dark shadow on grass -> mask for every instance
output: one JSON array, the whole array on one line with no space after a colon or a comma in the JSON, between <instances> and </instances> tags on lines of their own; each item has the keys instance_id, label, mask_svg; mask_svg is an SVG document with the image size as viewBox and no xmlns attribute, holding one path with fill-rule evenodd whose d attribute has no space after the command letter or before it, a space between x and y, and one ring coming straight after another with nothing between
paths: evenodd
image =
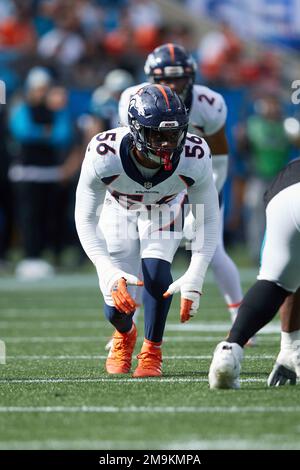
<instances>
[{"instance_id":1,"label":"dark shadow on grass","mask_svg":"<svg viewBox=\"0 0 300 470\"><path fill-rule=\"evenodd\" d=\"M251 377L261 377L265 378L265 376L267 381L268 374L269 376L268 372L250 371L242 371L240 375L243 379L244 377L246 378L250 376Z\"/></svg>"},{"instance_id":2,"label":"dark shadow on grass","mask_svg":"<svg viewBox=\"0 0 300 470\"><path fill-rule=\"evenodd\" d=\"M193 372L190 371L186 372L169 373L165 373L164 372L163 377L173 378L171 377L191 378L189 377L198 378L208 378L208 371L197 371Z\"/></svg>"}]
</instances>

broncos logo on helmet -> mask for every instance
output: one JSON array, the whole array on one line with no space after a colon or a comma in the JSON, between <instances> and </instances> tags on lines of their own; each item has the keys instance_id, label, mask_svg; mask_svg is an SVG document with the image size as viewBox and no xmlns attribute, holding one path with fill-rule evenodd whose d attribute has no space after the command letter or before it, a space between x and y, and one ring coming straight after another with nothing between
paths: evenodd
<instances>
[{"instance_id":1,"label":"broncos logo on helmet","mask_svg":"<svg viewBox=\"0 0 300 470\"><path fill-rule=\"evenodd\" d=\"M134 144L138 150L142 152L145 157L159 165L164 165L164 170L171 170L173 165L179 158L184 145L188 126L188 114L184 104L176 93L172 91L168 86L158 85L147 85L141 89L131 98L128 111L128 121Z\"/></svg>"},{"instance_id":2,"label":"broncos logo on helmet","mask_svg":"<svg viewBox=\"0 0 300 470\"><path fill-rule=\"evenodd\" d=\"M145 110L144 106L143 101L141 98L140 93L139 95L138 93L134 95L134 99L131 99L130 103L130 107L134 107L138 113L142 116L145 116Z\"/></svg>"},{"instance_id":3,"label":"broncos logo on helmet","mask_svg":"<svg viewBox=\"0 0 300 470\"><path fill-rule=\"evenodd\" d=\"M192 102L192 88L195 80L196 70L196 64L192 56L188 54L182 46L173 43L169 43L158 47L151 53L149 54L144 67L145 74L152 83L158 83L167 85L174 89L184 102L188 110L190 110Z\"/></svg>"}]
</instances>

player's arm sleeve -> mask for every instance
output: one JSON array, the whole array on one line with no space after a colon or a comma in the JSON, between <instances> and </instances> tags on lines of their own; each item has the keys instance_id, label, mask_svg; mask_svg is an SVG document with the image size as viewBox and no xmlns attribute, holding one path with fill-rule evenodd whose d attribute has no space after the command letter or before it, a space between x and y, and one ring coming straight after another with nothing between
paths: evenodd
<instances>
[{"instance_id":1,"label":"player's arm sleeve","mask_svg":"<svg viewBox=\"0 0 300 470\"><path fill-rule=\"evenodd\" d=\"M211 164L210 161L205 177L200 181L196 181L192 186L188 188L188 195L195 221L195 239L192 243L192 254L189 268L189 272L196 281L200 292L201 292L206 272L210 262L214 254L217 244L219 228L219 211L218 194L213 179Z\"/></svg>"},{"instance_id":2,"label":"player's arm sleeve","mask_svg":"<svg viewBox=\"0 0 300 470\"><path fill-rule=\"evenodd\" d=\"M226 181L228 173L228 169L229 159L228 154L222 154L224 155L219 155L215 157L213 157L213 177L216 188L218 192L219 193L220 193Z\"/></svg>"},{"instance_id":3,"label":"player's arm sleeve","mask_svg":"<svg viewBox=\"0 0 300 470\"><path fill-rule=\"evenodd\" d=\"M213 173L214 181L219 193L222 189L226 180L228 172L228 165L229 161L228 152L228 144L225 131L225 127L224 126L214 134L209 136L206 136L205 139L209 146L213 157L212 159Z\"/></svg>"},{"instance_id":4,"label":"player's arm sleeve","mask_svg":"<svg viewBox=\"0 0 300 470\"><path fill-rule=\"evenodd\" d=\"M91 152L87 151L82 167L76 193L75 214L75 219L76 227L81 244L87 255L94 264L99 276L99 269L104 270L105 266L109 267L111 262L104 235L98 223L106 193L106 187L97 174L95 169Z\"/></svg>"}]
</instances>

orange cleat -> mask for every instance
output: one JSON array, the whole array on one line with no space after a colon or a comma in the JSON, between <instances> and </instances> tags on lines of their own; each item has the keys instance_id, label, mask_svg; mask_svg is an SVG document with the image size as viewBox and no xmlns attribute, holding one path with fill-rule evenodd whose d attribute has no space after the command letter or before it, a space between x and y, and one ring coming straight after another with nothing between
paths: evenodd
<instances>
[{"instance_id":1,"label":"orange cleat","mask_svg":"<svg viewBox=\"0 0 300 470\"><path fill-rule=\"evenodd\" d=\"M130 332L126 333L121 333L116 330L112 338L112 346L109 352L106 362L106 371L110 374L125 374L130 372L133 351L136 343L137 337L137 330L135 325L133 322L133 326Z\"/></svg>"},{"instance_id":2,"label":"orange cleat","mask_svg":"<svg viewBox=\"0 0 300 470\"><path fill-rule=\"evenodd\" d=\"M162 375L162 369L161 371L162 363L162 355L161 351L160 344L145 339L142 347L141 352L137 357L139 361L136 369L133 374L133 377L137 378L140 377L157 377Z\"/></svg>"}]
</instances>

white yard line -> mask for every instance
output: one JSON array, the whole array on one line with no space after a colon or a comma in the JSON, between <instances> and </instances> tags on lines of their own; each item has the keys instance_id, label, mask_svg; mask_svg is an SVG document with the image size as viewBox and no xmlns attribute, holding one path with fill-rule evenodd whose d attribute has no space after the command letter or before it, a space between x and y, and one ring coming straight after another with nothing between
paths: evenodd
<instances>
[{"instance_id":1,"label":"white yard line","mask_svg":"<svg viewBox=\"0 0 300 470\"><path fill-rule=\"evenodd\" d=\"M16 360L29 361L34 360L32 361L63 360L92 360L96 359L103 360L107 358L107 355L52 355L9 355L5 357L9 360Z\"/></svg>"},{"instance_id":2,"label":"white yard line","mask_svg":"<svg viewBox=\"0 0 300 470\"><path fill-rule=\"evenodd\" d=\"M176 324L169 324L166 326L166 330L172 332L180 331L181 332L185 331L188 332L227 332L231 327L231 323L227 322L205 322L201 323ZM261 330L260 329L259 334L267 334L280 333L280 323L274 323L266 326Z\"/></svg>"},{"instance_id":3,"label":"white yard line","mask_svg":"<svg viewBox=\"0 0 300 470\"><path fill-rule=\"evenodd\" d=\"M98 450L103 449L107 450L118 449L137 449L135 448L144 449L149 445L149 441L137 441L101 440L78 439L70 440L57 440L47 439L45 440L23 441L0 441L0 450L37 450L48 449L55 450L53 449L67 450L71 449L75 450L79 449L84 450L86 449L91 450ZM161 446L161 442L156 441L151 448L157 448ZM160 448L166 448L165 446Z\"/></svg>"},{"instance_id":4,"label":"white yard line","mask_svg":"<svg viewBox=\"0 0 300 470\"><path fill-rule=\"evenodd\" d=\"M187 378L165 377L161 377L157 378L146 378L142 379L126 378L47 378L43 379L39 378L25 379L0 379L0 384L34 384L57 383L121 383L142 384L146 382L152 383L199 383L204 383L208 382L208 379L204 377L196 378ZM239 381L246 383L266 383L266 379L253 377L242 379Z\"/></svg>"},{"instance_id":5,"label":"white yard line","mask_svg":"<svg viewBox=\"0 0 300 470\"><path fill-rule=\"evenodd\" d=\"M34 321L0 321L0 329L11 329L15 328L30 329L52 329L56 330L63 329L89 329L99 328L104 325L109 325L108 321L103 320L83 321L75 321L71 319L68 321L63 321L54 319L50 321L40 321L37 319Z\"/></svg>"},{"instance_id":6,"label":"white yard line","mask_svg":"<svg viewBox=\"0 0 300 470\"><path fill-rule=\"evenodd\" d=\"M39 361L48 360L95 360L93 359L105 360L107 357L107 355L13 355L11 356L6 356L8 360L21 360L28 361L35 360ZM163 356L163 360L207 360L212 358L212 355L173 355L169 356ZM251 360L271 360L275 359L276 355L249 355L244 358L244 361Z\"/></svg>"},{"instance_id":7,"label":"white yard line","mask_svg":"<svg viewBox=\"0 0 300 470\"><path fill-rule=\"evenodd\" d=\"M82 343L91 343L95 342L99 343L104 341L108 341L109 337L109 333L107 336L32 336L25 336L19 337L2 335L1 339L5 341L7 344L14 343ZM188 335L182 336L164 336L164 342L213 342L218 341L221 335L209 336L202 336L199 334L196 336L192 336ZM268 334L264 339L264 342L269 341L278 341L280 337L279 334L277 335Z\"/></svg>"},{"instance_id":8,"label":"white yard line","mask_svg":"<svg viewBox=\"0 0 300 470\"><path fill-rule=\"evenodd\" d=\"M29 308L24 308L20 307L19 309L2 307L1 316L2 321L22 322L23 323L39 321L49 321L54 322L62 320L67 321L71 321L75 318L84 319L94 321L99 320L100 321L105 320L101 308L87 308L74 305L74 308L69 306L63 306L48 308L41 307Z\"/></svg>"},{"instance_id":9,"label":"white yard line","mask_svg":"<svg viewBox=\"0 0 300 470\"><path fill-rule=\"evenodd\" d=\"M98 288L97 282L97 278L96 274L67 274L63 275L57 275L51 278L46 279L42 280L32 281L23 281L19 280L14 277L2 278L0 284L0 290L5 291L13 291L18 290L27 291L39 289L42 290L50 290L54 289L59 290L71 288Z\"/></svg>"},{"instance_id":10,"label":"white yard line","mask_svg":"<svg viewBox=\"0 0 300 470\"><path fill-rule=\"evenodd\" d=\"M42 320L47 321L61 321L59 320L71 321L76 317L81 319L90 319L92 321L97 321L95 320L103 321L104 318L103 313L103 309L99 306L92 308L87 308L88 302L83 305L68 305L66 306L62 305L50 307L46 307L42 306L38 307L32 307L28 308L23 306L16 308L6 307L2 304L1 311L1 320L18 321L26 323L30 321ZM205 308L206 311L215 310L221 308L217 305L214 306L208 305ZM222 311L224 314L224 318L228 318L229 323L229 316L224 303Z\"/></svg>"},{"instance_id":11,"label":"white yard line","mask_svg":"<svg viewBox=\"0 0 300 470\"><path fill-rule=\"evenodd\" d=\"M167 443L164 449L169 450L291 450L300 448L299 440L290 441L290 437L285 434L274 434L270 435L259 436L257 440L251 439L242 439L238 436L230 437L224 435L223 439L220 435L215 439L206 439L200 440L182 441ZM200 459L201 461L201 454Z\"/></svg>"},{"instance_id":12,"label":"white yard line","mask_svg":"<svg viewBox=\"0 0 300 470\"><path fill-rule=\"evenodd\" d=\"M91 308L86 305L78 305L78 303L71 305L49 306L49 301L47 307L43 305L39 306L32 306L28 307L23 305L19 307L12 307L10 306L6 308L3 306L4 311L1 312L1 316L6 317L13 318L17 315L19 317L24 319L25 316L34 313L42 314L45 313L53 314L58 314L64 312L68 312L68 314L77 313L77 310L83 314L88 313L92 313L96 314L100 311L101 313L101 308L97 307ZM11 300L8 304L11 305Z\"/></svg>"},{"instance_id":13,"label":"white yard line","mask_svg":"<svg viewBox=\"0 0 300 470\"><path fill-rule=\"evenodd\" d=\"M216 406L202 406L198 407L194 406L129 406L122 407L114 406L30 406L2 406L0 409L0 413L190 413L224 413L228 414L245 413L300 413L300 406Z\"/></svg>"},{"instance_id":14,"label":"white yard line","mask_svg":"<svg viewBox=\"0 0 300 470\"><path fill-rule=\"evenodd\" d=\"M85 329L92 328L90 329L98 328L102 325L108 325L108 322L104 320L94 321L73 321L71 319L68 321L63 320L41 321L0 321L0 329L13 328L31 329L34 324L36 329L42 328L43 329ZM226 333L230 328L231 324L228 322L197 322L184 325L173 323L166 324L166 331L175 332L222 332ZM260 334L268 334L280 332L280 324L278 322L265 326L260 332Z\"/></svg>"},{"instance_id":15,"label":"white yard line","mask_svg":"<svg viewBox=\"0 0 300 470\"><path fill-rule=\"evenodd\" d=\"M89 274L61 274L48 279L37 281L20 281L13 277L3 278L0 281L0 291L30 290L34 289L47 290L56 289L58 290L70 288L98 288L98 285L96 273ZM239 271L243 282L250 282L255 281L258 269L253 268L240 268ZM206 276L205 283L208 284L215 283L212 273L210 269ZM183 273L183 271L174 269L172 271L174 279L180 277Z\"/></svg>"},{"instance_id":16,"label":"white yard line","mask_svg":"<svg viewBox=\"0 0 300 470\"><path fill-rule=\"evenodd\" d=\"M283 434L275 434L273 435L263 436L263 441L251 439L242 439L238 436L219 436L215 439L204 439L185 441L173 441L165 442L148 440L142 441L101 440L82 439L66 440L58 440L51 439L28 441L4 441L0 442L0 450L9 449L37 450L46 449L59 449L63 450L74 449L104 450L121 449L140 449L144 450L148 449L179 450L211 450L216 449L220 450L233 449L231 450L254 449L282 450L295 449L299 449L300 445L298 440L286 442L287 436Z\"/></svg>"},{"instance_id":17,"label":"white yard line","mask_svg":"<svg viewBox=\"0 0 300 470\"><path fill-rule=\"evenodd\" d=\"M26 336L11 336L11 337L3 335L2 338L7 344L14 343L56 343L73 343L92 342L96 342L107 341L109 337L109 333L107 336L50 336L32 336L34 337Z\"/></svg>"}]
</instances>

